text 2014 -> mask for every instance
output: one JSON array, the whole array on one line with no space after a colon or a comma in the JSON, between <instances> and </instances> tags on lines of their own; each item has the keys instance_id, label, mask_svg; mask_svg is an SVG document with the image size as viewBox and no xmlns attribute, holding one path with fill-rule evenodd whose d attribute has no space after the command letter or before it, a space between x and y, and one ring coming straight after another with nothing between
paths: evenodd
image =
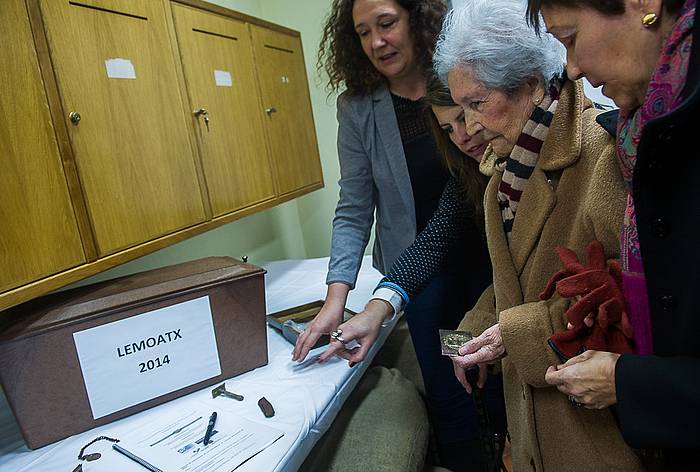
<instances>
[{"instance_id":1,"label":"text 2014","mask_svg":"<svg viewBox=\"0 0 700 472\"><path fill-rule=\"evenodd\" d=\"M158 358L139 363L140 373L144 373L151 370L162 367L170 362L169 356L166 354L162 359Z\"/></svg>"}]
</instances>

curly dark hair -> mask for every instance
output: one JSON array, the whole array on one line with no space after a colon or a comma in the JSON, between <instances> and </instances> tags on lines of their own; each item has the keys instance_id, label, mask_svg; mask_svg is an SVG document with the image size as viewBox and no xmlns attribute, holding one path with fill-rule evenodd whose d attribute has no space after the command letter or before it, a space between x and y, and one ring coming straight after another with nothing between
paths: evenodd
<instances>
[{"instance_id":1,"label":"curly dark hair","mask_svg":"<svg viewBox=\"0 0 700 472\"><path fill-rule=\"evenodd\" d=\"M578 8L589 8L606 15L622 15L625 11L625 0L528 0L527 15L528 22L539 34L541 27L539 14L542 6L558 6ZM685 0L663 0L664 8L671 14L678 12L682 7Z\"/></svg>"},{"instance_id":2,"label":"curly dark hair","mask_svg":"<svg viewBox=\"0 0 700 472\"><path fill-rule=\"evenodd\" d=\"M460 196L464 198L473 211L474 221L483 233L485 228L484 217L483 198L489 178L479 172L479 164L472 158L461 152L441 127L436 117L429 108L431 106L443 106L447 107L458 106L452 99L449 89L437 76L431 75L428 80L426 96L421 99L428 109L426 111L437 146L451 175L458 179L460 186Z\"/></svg>"},{"instance_id":3,"label":"curly dark hair","mask_svg":"<svg viewBox=\"0 0 700 472\"><path fill-rule=\"evenodd\" d=\"M330 93L339 91L344 85L350 95L362 95L371 93L386 80L373 66L363 50L358 36L355 30L352 15L354 0L333 0L330 13L327 17L319 47L317 66L319 72L325 71L328 78L328 88ZM447 10L446 4L441 0L394 0L409 13L410 29L417 57L426 75L432 68L432 58L437 38L440 32L443 20Z\"/></svg>"}]
</instances>

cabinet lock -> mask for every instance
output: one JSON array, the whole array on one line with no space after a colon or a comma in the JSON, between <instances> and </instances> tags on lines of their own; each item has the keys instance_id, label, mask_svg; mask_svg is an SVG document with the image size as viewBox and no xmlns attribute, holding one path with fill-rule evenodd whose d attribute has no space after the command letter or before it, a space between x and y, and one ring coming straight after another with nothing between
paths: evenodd
<instances>
[{"instance_id":1,"label":"cabinet lock","mask_svg":"<svg viewBox=\"0 0 700 472\"><path fill-rule=\"evenodd\" d=\"M199 108L193 111L193 115L197 118L201 116L203 116L204 121L208 132L209 130L209 118L208 111L203 108Z\"/></svg>"}]
</instances>

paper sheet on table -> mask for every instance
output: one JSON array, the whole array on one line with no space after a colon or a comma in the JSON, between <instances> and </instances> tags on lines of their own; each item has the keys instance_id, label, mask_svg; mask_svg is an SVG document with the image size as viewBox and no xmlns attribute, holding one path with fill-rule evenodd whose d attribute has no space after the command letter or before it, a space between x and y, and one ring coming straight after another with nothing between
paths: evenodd
<instances>
[{"instance_id":1,"label":"paper sheet on table","mask_svg":"<svg viewBox=\"0 0 700 472\"><path fill-rule=\"evenodd\" d=\"M125 449L160 469L168 471L199 472L230 472L283 436L283 432L265 425L253 422L226 411L219 411L209 445L203 446L203 438L211 411L189 411L175 415L171 414L134 432L119 443Z\"/></svg>"}]
</instances>

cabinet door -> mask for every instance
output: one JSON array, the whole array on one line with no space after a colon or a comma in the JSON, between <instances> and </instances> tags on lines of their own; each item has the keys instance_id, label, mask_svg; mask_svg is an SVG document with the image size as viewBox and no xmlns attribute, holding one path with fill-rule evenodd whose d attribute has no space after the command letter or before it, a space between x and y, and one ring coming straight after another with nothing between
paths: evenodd
<instances>
[{"instance_id":1,"label":"cabinet door","mask_svg":"<svg viewBox=\"0 0 700 472\"><path fill-rule=\"evenodd\" d=\"M322 183L322 174L305 69L300 38L257 26L251 25L258 77L264 107L267 111L266 124L270 150L275 167L278 185L278 193L282 195L315 184Z\"/></svg>"},{"instance_id":2,"label":"cabinet door","mask_svg":"<svg viewBox=\"0 0 700 472\"><path fill-rule=\"evenodd\" d=\"M194 153L179 91L174 58L168 36L164 3L156 0L41 0L41 8L66 119L73 113L81 115L68 123L70 138L94 233L101 256L156 238L203 221L205 214L195 166Z\"/></svg>"},{"instance_id":3,"label":"cabinet door","mask_svg":"<svg viewBox=\"0 0 700 472\"><path fill-rule=\"evenodd\" d=\"M0 291L5 291L80 264L85 258L60 158L46 98L24 0L2 0L0 6L0 105Z\"/></svg>"},{"instance_id":4,"label":"cabinet door","mask_svg":"<svg viewBox=\"0 0 700 472\"><path fill-rule=\"evenodd\" d=\"M200 110L195 124L200 144L202 163L214 217L275 197L275 193L262 124L263 114L258 96L249 34L244 23L187 7L173 4L173 14L188 92L191 111Z\"/></svg>"}]
</instances>

